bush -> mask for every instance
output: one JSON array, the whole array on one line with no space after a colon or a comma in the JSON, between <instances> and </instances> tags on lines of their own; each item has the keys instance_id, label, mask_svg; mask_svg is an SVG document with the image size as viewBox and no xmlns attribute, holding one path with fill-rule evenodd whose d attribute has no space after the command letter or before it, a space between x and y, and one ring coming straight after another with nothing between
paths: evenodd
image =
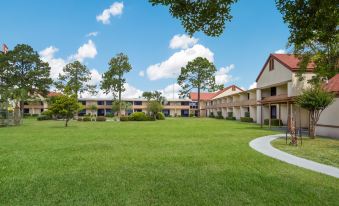
<instances>
[{"instance_id":1,"label":"bush","mask_svg":"<svg viewBox=\"0 0 339 206\"><path fill-rule=\"evenodd\" d=\"M158 112L156 115L156 119L159 120L165 120L165 116L162 112Z\"/></svg>"},{"instance_id":2,"label":"bush","mask_svg":"<svg viewBox=\"0 0 339 206\"><path fill-rule=\"evenodd\" d=\"M212 111L209 116L209 117L214 118L215 117Z\"/></svg>"},{"instance_id":3,"label":"bush","mask_svg":"<svg viewBox=\"0 0 339 206\"><path fill-rule=\"evenodd\" d=\"M109 117L110 118L114 117L114 114L106 114L105 117Z\"/></svg>"},{"instance_id":4,"label":"bush","mask_svg":"<svg viewBox=\"0 0 339 206\"><path fill-rule=\"evenodd\" d=\"M250 113L249 112L245 112L244 116L246 117L250 117Z\"/></svg>"},{"instance_id":5,"label":"bush","mask_svg":"<svg viewBox=\"0 0 339 206\"><path fill-rule=\"evenodd\" d=\"M253 122L253 118L247 117L241 117L240 120L242 122Z\"/></svg>"},{"instance_id":6,"label":"bush","mask_svg":"<svg viewBox=\"0 0 339 206\"><path fill-rule=\"evenodd\" d=\"M155 121L157 119L153 117L155 116L146 116L146 120L144 121Z\"/></svg>"},{"instance_id":7,"label":"bush","mask_svg":"<svg viewBox=\"0 0 339 206\"><path fill-rule=\"evenodd\" d=\"M232 116L233 118L233 112L228 112L227 115L227 117L231 118Z\"/></svg>"},{"instance_id":8,"label":"bush","mask_svg":"<svg viewBox=\"0 0 339 206\"><path fill-rule=\"evenodd\" d=\"M26 117L31 117L31 114L27 113L24 113L23 116Z\"/></svg>"},{"instance_id":9,"label":"bush","mask_svg":"<svg viewBox=\"0 0 339 206\"><path fill-rule=\"evenodd\" d=\"M51 120L51 117L50 117L46 115L41 115L37 117L37 119L38 121Z\"/></svg>"},{"instance_id":10,"label":"bush","mask_svg":"<svg viewBox=\"0 0 339 206\"><path fill-rule=\"evenodd\" d=\"M83 118L82 117L78 117L77 121L83 121Z\"/></svg>"},{"instance_id":11,"label":"bush","mask_svg":"<svg viewBox=\"0 0 339 206\"><path fill-rule=\"evenodd\" d=\"M194 117L196 116L192 113L190 113L189 117Z\"/></svg>"},{"instance_id":12,"label":"bush","mask_svg":"<svg viewBox=\"0 0 339 206\"><path fill-rule=\"evenodd\" d=\"M223 112L219 111L217 113L216 119L223 119L222 113Z\"/></svg>"},{"instance_id":13,"label":"bush","mask_svg":"<svg viewBox=\"0 0 339 206\"><path fill-rule=\"evenodd\" d=\"M236 118L234 117L227 117L224 119L229 120L236 120Z\"/></svg>"},{"instance_id":14,"label":"bush","mask_svg":"<svg viewBox=\"0 0 339 206\"><path fill-rule=\"evenodd\" d=\"M106 117L102 116L98 116L97 118L96 116L96 121L106 121Z\"/></svg>"},{"instance_id":15,"label":"bush","mask_svg":"<svg viewBox=\"0 0 339 206\"><path fill-rule=\"evenodd\" d=\"M47 110L45 111L44 111L40 114L43 115L51 117L53 116L53 112L51 110Z\"/></svg>"},{"instance_id":16,"label":"bush","mask_svg":"<svg viewBox=\"0 0 339 206\"><path fill-rule=\"evenodd\" d=\"M83 116L83 121L91 121L91 118L87 116L85 116L84 118Z\"/></svg>"},{"instance_id":17,"label":"bush","mask_svg":"<svg viewBox=\"0 0 339 206\"><path fill-rule=\"evenodd\" d=\"M120 119L120 121L129 121L131 118L127 116L121 116Z\"/></svg>"},{"instance_id":18,"label":"bush","mask_svg":"<svg viewBox=\"0 0 339 206\"><path fill-rule=\"evenodd\" d=\"M34 117L38 117L40 115L38 114L33 114L30 116Z\"/></svg>"},{"instance_id":19,"label":"bush","mask_svg":"<svg viewBox=\"0 0 339 206\"><path fill-rule=\"evenodd\" d=\"M280 122L280 126L283 126L283 124L282 120L278 119L271 119L271 126L279 126L279 122ZM269 119L264 119L264 125L269 125Z\"/></svg>"},{"instance_id":20,"label":"bush","mask_svg":"<svg viewBox=\"0 0 339 206\"><path fill-rule=\"evenodd\" d=\"M147 121L147 117L145 113L141 112L135 112L133 113L129 116L131 121Z\"/></svg>"}]
</instances>

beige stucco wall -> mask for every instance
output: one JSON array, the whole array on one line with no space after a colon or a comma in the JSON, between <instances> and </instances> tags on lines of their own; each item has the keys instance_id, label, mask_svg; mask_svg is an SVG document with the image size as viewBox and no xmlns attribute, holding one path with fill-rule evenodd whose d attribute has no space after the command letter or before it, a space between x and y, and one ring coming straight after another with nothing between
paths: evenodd
<instances>
[{"instance_id":1,"label":"beige stucco wall","mask_svg":"<svg viewBox=\"0 0 339 206\"><path fill-rule=\"evenodd\" d=\"M235 88L234 92L233 90L232 92L232 88L230 88L222 93L213 98L213 99L217 99L227 96L241 92L242 92L241 90L236 87Z\"/></svg>"},{"instance_id":2,"label":"beige stucco wall","mask_svg":"<svg viewBox=\"0 0 339 206\"><path fill-rule=\"evenodd\" d=\"M304 80L303 81L299 81L299 78L298 78L296 73L293 73L292 76L292 81L290 82L288 82L288 95L289 97L294 96L300 95L301 94L303 89L306 89L309 85L308 80L309 80L315 75L312 73L306 73L302 75L304 78Z\"/></svg>"},{"instance_id":3,"label":"beige stucco wall","mask_svg":"<svg viewBox=\"0 0 339 206\"><path fill-rule=\"evenodd\" d=\"M268 87L271 85L278 84L284 82L291 81L292 79L292 72L284 66L275 60L274 61L274 70L270 71L269 70L269 64L267 64L257 83L257 87L259 88L264 87Z\"/></svg>"},{"instance_id":4,"label":"beige stucco wall","mask_svg":"<svg viewBox=\"0 0 339 206\"><path fill-rule=\"evenodd\" d=\"M325 125L337 126L339 127L339 97L337 97L334 102L333 104L332 104L327 108L323 111L318 122L318 124ZM323 136L328 136L332 137L339 138L339 128L323 127L319 126L317 128L317 134Z\"/></svg>"}]
</instances>

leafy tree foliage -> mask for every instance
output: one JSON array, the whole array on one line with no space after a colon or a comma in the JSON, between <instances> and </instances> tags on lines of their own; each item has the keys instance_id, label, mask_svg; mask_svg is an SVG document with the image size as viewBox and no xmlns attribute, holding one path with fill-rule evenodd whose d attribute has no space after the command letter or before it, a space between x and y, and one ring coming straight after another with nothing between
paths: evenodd
<instances>
[{"instance_id":1,"label":"leafy tree foliage","mask_svg":"<svg viewBox=\"0 0 339 206\"><path fill-rule=\"evenodd\" d=\"M308 63L314 62L316 66L315 71L317 75L312 82L317 83L324 79L328 79L332 77L337 73L339 73L339 64L338 59L339 55L338 46L338 42L339 4L339 0L276 0L276 3L279 10L283 15L284 22L288 24L290 32L290 36L288 40L288 45L293 47L294 51L301 59L300 68L301 68L299 76L306 71Z\"/></svg>"},{"instance_id":2,"label":"leafy tree foliage","mask_svg":"<svg viewBox=\"0 0 339 206\"><path fill-rule=\"evenodd\" d=\"M152 115L156 120L156 117L157 113L162 111L163 107L162 105L166 100L164 96L162 96L162 93L158 91L153 91L155 92L143 92L142 97L145 97L143 98L147 99L147 109L148 115Z\"/></svg>"},{"instance_id":3,"label":"leafy tree foliage","mask_svg":"<svg viewBox=\"0 0 339 206\"><path fill-rule=\"evenodd\" d=\"M189 0L148 0L153 5L159 5L168 6L170 12L173 17L180 20L184 28L188 34L192 35L196 32L200 31L204 32L207 36L220 36L223 32L225 28L225 21L231 21L232 17L230 14L231 10L231 5L238 1L236 0L197 0L193 1Z\"/></svg>"},{"instance_id":4,"label":"leafy tree foliage","mask_svg":"<svg viewBox=\"0 0 339 206\"><path fill-rule=\"evenodd\" d=\"M46 96L49 90L52 81L50 77L50 68L48 63L42 61L39 56L37 52L33 50L33 48L28 45L24 44L19 44L12 50L8 51L8 54L0 54L0 82L1 90L0 88L1 95L16 101L20 102L20 110L23 111L24 105L24 101L29 98L40 96L38 95Z\"/></svg>"},{"instance_id":5,"label":"leafy tree foliage","mask_svg":"<svg viewBox=\"0 0 339 206\"><path fill-rule=\"evenodd\" d=\"M72 95L73 93L78 99L78 96L87 91L91 93L91 94L95 94L96 92L96 85L92 85L88 83L91 79L91 74L89 69L84 65L78 61L74 61L74 62L67 64L63 69L63 74L59 74L59 77L57 82L56 83L56 87L64 92L64 93Z\"/></svg>"},{"instance_id":6,"label":"leafy tree foliage","mask_svg":"<svg viewBox=\"0 0 339 206\"><path fill-rule=\"evenodd\" d=\"M149 113L150 116L151 114L154 118L155 119L156 119L156 115L161 112L162 112L163 107L161 103L156 100L150 100L152 101L148 102L147 106L147 110Z\"/></svg>"},{"instance_id":7,"label":"leafy tree foliage","mask_svg":"<svg viewBox=\"0 0 339 206\"><path fill-rule=\"evenodd\" d=\"M334 100L334 96L333 94L326 91L321 87L319 86L313 86L303 91L301 95L297 97L296 102L299 106L308 110L310 115L310 137L314 138L316 135L316 125L318 121L323 110L331 104L332 104Z\"/></svg>"},{"instance_id":8,"label":"leafy tree foliage","mask_svg":"<svg viewBox=\"0 0 339 206\"><path fill-rule=\"evenodd\" d=\"M200 95L201 91L207 90L212 91L223 88L223 85L217 85L215 82L215 72L217 71L213 63L209 62L206 58L198 57L192 61L188 62L187 66L181 68L181 73L178 78L178 83L182 88L180 91L180 96L188 96L191 91L196 88L198 92L198 108L200 108ZM198 116L200 116L200 113L198 109Z\"/></svg>"},{"instance_id":9,"label":"leafy tree foliage","mask_svg":"<svg viewBox=\"0 0 339 206\"><path fill-rule=\"evenodd\" d=\"M71 120L77 112L80 108L81 110L81 105L78 103L76 95L70 95L72 96L64 95L59 95L55 97L51 106L49 109L51 110L54 115L59 116L65 119L65 127L69 126L68 125L69 120Z\"/></svg>"},{"instance_id":10,"label":"leafy tree foliage","mask_svg":"<svg viewBox=\"0 0 339 206\"><path fill-rule=\"evenodd\" d=\"M124 101L120 102L117 100L118 101L113 101L112 106L112 111L113 113L117 113L119 110L120 109L126 112L127 111L132 109L132 104L129 102Z\"/></svg>"},{"instance_id":11,"label":"leafy tree foliage","mask_svg":"<svg viewBox=\"0 0 339 206\"><path fill-rule=\"evenodd\" d=\"M103 79L101 83L101 89L107 94L111 93L113 95L114 100L118 95L119 105L119 111L118 113L120 118L121 112L121 93L125 91L124 84L126 83L126 79L124 78L124 74L130 71L132 68L129 62L128 56L122 53L119 53L109 61L109 69L103 75Z\"/></svg>"}]
</instances>

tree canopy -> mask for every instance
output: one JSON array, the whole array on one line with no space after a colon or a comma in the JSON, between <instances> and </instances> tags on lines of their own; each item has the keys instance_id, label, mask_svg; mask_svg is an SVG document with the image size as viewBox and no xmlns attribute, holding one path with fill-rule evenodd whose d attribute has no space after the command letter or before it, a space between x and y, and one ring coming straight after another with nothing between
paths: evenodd
<instances>
[{"instance_id":1,"label":"tree canopy","mask_svg":"<svg viewBox=\"0 0 339 206\"><path fill-rule=\"evenodd\" d=\"M91 80L91 73L89 69L79 61L74 61L74 62L67 64L63 69L63 74L59 74L59 77L57 82L56 83L56 87L64 92L64 93L72 95L73 93L78 99L78 96L87 91L88 92L92 94L96 94L96 85L92 85L88 82Z\"/></svg>"},{"instance_id":2,"label":"tree canopy","mask_svg":"<svg viewBox=\"0 0 339 206\"><path fill-rule=\"evenodd\" d=\"M326 91L320 86L313 86L303 91L303 93L296 98L296 103L301 107L309 111L310 115L310 136L313 137L316 135L316 130L315 132L316 125L318 121L323 110L325 110L329 105L333 103L334 99L334 95L333 94Z\"/></svg>"},{"instance_id":3,"label":"tree canopy","mask_svg":"<svg viewBox=\"0 0 339 206\"><path fill-rule=\"evenodd\" d=\"M121 109L121 95L125 90L124 84L126 83L126 79L124 78L124 74L128 72L132 69L131 65L130 65L128 56L122 53L120 53L113 57L110 61L108 70L103 74L103 78L101 82L101 89L107 94L111 93L112 94L114 99L118 98L118 99L120 103L119 115L120 117Z\"/></svg>"},{"instance_id":4,"label":"tree canopy","mask_svg":"<svg viewBox=\"0 0 339 206\"><path fill-rule=\"evenodd\" d=\"M226 21L231 21L232 17L230 13L231 11L231 5L238 1L236 0L215 0L211 1L205 0L197 0L193 1L185 0L148 0L153 5L159 5L168 6L170 12L173 17L180 20L186 32L191 35L199 31L203 32L209 36L219 36L224 32L225 26Z\"/></svg>"},{"instance_id":5,"label":"tree canopy","mask_svg":"<svg viewBox=\"0 0 339 206\"><path fill-rule=\"evenodd\" d=\"M0 78L0 82L1 86L4 86L1 92L9 98L16 100L20 102L20 109L23 110L23 102L27 99L36 96L40 95L45 96L48 94L50 85L52 84L52 80L50 77L50 68L48 63L41 60L37 52L33 50L33 48L28 45L24 44L17 44L13 50L8 51L8 53L0 55Z\"/></svg>"},{"instance_id":6,"label":"tree canopy","mask_svg":"<svg viewBox=\"0 0 339 206\"><path fill-rule=\"evenodd\" d=\"M198 93L198 109L200 105L200 93L205 90L212 91L223 88L223 85L217 85L215 81L215 76L216 68L213 63L209 62L206 58L198 57L192 61L188 62L186 66L181 68L181 72L177 80L182 89L180 91L180 96L188 96L193 89L197 89ZM200 115L198 111L198 116Z\"/></svg>"},{"instance_id":7,"label":"tree canopy","mask_svg":"<svg viewBox=\"0 0 339 206\"><path fill-rule=\"evenodd\" d=\"M314 62L316 67L314 72L318 75L312 81L316 83L324 79L328 79L332 77L337 73L339 73L339 58L338 41L339 5L339 0L276 0L276 2L278 9L282 14L285 23L287 23L290 31L290 35L288 40L288 44L301 59L300 68L301 68L299 74L305 72L309 62Z\"/></svg>"},{"instance_id":8,"label":"tree canopy","mask_svg":"<svg viewBox=\"0 0 339 206\"><path fill-rule=\"evenodd\" d=\"M76 113L81 107L81 106L78 102L76 95L72 94L74 95L68 96L70 95L59 95L55 97L53 102L50 108L49 109L53 114L61 117L65 119L65 127L69 126L68 125L69 120L73 118Z\"/></svg>"}]
</instances>

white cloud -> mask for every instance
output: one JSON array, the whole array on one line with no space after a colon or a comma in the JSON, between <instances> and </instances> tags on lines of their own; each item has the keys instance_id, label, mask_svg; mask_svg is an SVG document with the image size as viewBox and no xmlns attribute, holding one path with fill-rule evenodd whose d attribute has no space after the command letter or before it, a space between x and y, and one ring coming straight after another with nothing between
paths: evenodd
<instances>
[{"instance_id":1,"label":"white cloud","mask_svg":"<svg viewBox=\"0 0 339 206\"><path fill-rule=\"evenodd\" d=\"M92 40L88 40L88 42L84 44L78 49L76 54L71 56L70 59L74 59L80 61L81 63L84 59L89 58L94 58L97 54L96 46Z\"/></svg>"},{"instance_id":2,"label":"white cloud","mask_svg":"<svg viewBox=\"0 0 339 206\"><path fill-rule=\"evenodd\" d=\"M186 49L194 45L198 42L198 40L197 38L191 37L185 34L181 35L176 35L171 39L169 47L172 49L178 49L178 48L182 49Z\"/></svg>"},{"instance_id":3,"label":"white cloud","mask_svg":"<svg viewBox=\"0 0 339 206\"><path fill-rule=\"evenodd\" d=\"M64 59L60 58L55 58L54 56L57 51L58 53L58 48L51 46L39 52L40 57L42 61L48 62L51 68L50 75L53 80L57 79L59 75L59 73L62 73L63 69L63 68L67 63Z\"/></svg>"},{"instance_id":4,"label":"white cloud","mask_svg":"<svg viewBox=\"0 0 339 206\"><path fill-rule=\"evenodd\" d=\"M100 33L98 32L91 32L86 35L88 37L94 37L98 35Z\"/></svg>"},{"instance_id":5,"label":"white cloud","mask_svg":"<svg viewBox=\"0 0 339 206\"><path fill-rule=\"evenodd\" d=\"M78 50L76 54L70 56L67 60L62 58L55 58L55 54L59 51L59 49L53 46L48 47L41 51L39 53L41 60L48 62L51 68L50 74L51 78L55 80L58 78L59 74L63 74L63 67L70 62L74 60L77 60L82 61L87 58L93 58L96 56L97 52L94 42L90 39L88 42L81 46Z\"/></svg>"},{"instance_id":6,"label":"white cloud","mask_svg":"<svg viewBox=\"0 0 339 206\"><path fill-rule=\"evenodd\" d=\"M145 72L142 70L141 71L140 70L138 74L140 77L144 77L145 76Z\"/></svg>"},{"instance_id":7,"label":"white cloud","mask_svg":"<svg viewBox=\"0 0 339 206\"><path fill-rule=\"evenodd\" d=\"M163 89L157 91L161 92L164 97L168 99L173 99L173 95L174 93L174 98L179 98L179 92L181 88L176 82L175 84L171 84L167 86Z\"/></svg>"},{"instance_id":8,"label":"white cloud","mask_svg":"<svg viewBox=\"0 0 339 206\"><path fill-rule=\"evenodd\" d=\"M280 49L274 52L276 54L286 54L287 52L287 51L283 49Z\"/></svg>"},{"instance_id":9,"label":"white cloud","mask_svg":"<svg viewBox=\"0 0 339 206\"><path fill-rule=\"evenodd\" d=\"M254 82L249 86L249 89L252 89L257 88L257 84L258 83Z\"/></svg>"},{"instance_id":10,"label":"white cloud","mask_svg":"<svg viewBox=\"0 0 339 206\"><path fill-rule=\"evenodd\" d=\"M104 24L109 24L110 22L110 17L113 16L121 15L123 12L124 5L123 2L114 2L110 7L110 8L104 10L100 15L96 16L97 21L99 22L99 21L103 23Z\"/></svg>"},{"instance_id":11,"label":"white cloud","mask_svg":"<svg viewBox=\"0 0 339 206\"><path fill-rule=\"evenodd\" d=\"M163 62L152 65L147 68L147 74L149 79L152 80L156 80L164 78L172 78L177 76L181 73L180 72L181 67L186 66L187 63L198 57L204 57L213 63L214 59L214 54L207 48L202 45L198 44L197 44L190 48L176 52L173 55Z\"/></svg>"},{"instance_id":12,"label":"white cloud","mask_svg":"<svg viewBox=\"0 0 339 206\"><path fill-rule=\"evenodd\" d=\"M89 83L93 85L99 85L101 80L102 80L102 75L95 69L91 69L93 70L90 70L91 75L91 79Z\"/></svg>"},{"instance_id":13,"label":"white cloud","mask_svg":"<svg viewBox=\"0 0 339 206\"><path fill-rule=\"evenodd\" d=\"M232 64L226 67L221 67L216 73L215 78L216 84L223 84L223 85L227 83L233 79L231 75L230 76L229 72L236 67L234 66L236 65Z\"/></svg>"}]
</instances>

